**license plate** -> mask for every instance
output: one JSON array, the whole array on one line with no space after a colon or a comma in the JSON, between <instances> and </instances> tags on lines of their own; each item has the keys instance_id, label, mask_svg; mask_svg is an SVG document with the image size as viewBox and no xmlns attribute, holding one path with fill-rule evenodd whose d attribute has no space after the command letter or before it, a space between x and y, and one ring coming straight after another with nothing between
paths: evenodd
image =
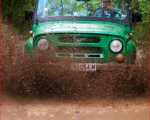
<instances>
[{"instance_id":1,"label":"license plate","mask_svg":"<svg viewBox=\"0 0 150 120\"><path fill-rule=\"evenodd\" d=\"M96 64L94 63L74 63L75 64L72 64L71 68L73 69L71 70L82 71L96 71Z\"/></svg>"}]
</instances>

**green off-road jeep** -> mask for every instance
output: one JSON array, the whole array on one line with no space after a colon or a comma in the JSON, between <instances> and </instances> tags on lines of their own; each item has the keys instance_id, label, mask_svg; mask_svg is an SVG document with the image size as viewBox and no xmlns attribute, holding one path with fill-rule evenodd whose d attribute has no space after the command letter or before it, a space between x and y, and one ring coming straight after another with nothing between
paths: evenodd
<instances>
[{"instance_id":1,"label":"green off-road jeep","mask_svg":"<svg viewBox=\"0 0 150 120\"><path fill-rule=\"evenodd\" d=\"M132 37L131 28L132 22L136 22L141 21L141 16L138 14L134 14L129 10L130 2L129 0L35 0L34 3L34 10L25 10L25 20L32 20L32 29L30 32L31 36L28 40L25 46L25 52L31 56L37 51L41 54L46 54L48 57L53 51L53 55L57 58L62 60L75 59L71 63L69 67L73 70L82 71L101 71L105 70L118 71L124 70L128 73L128 77L131 78L130 74L136 58L136 49ZM60 64L54 64L59 65Z\"/></svg>"}]
</instances>

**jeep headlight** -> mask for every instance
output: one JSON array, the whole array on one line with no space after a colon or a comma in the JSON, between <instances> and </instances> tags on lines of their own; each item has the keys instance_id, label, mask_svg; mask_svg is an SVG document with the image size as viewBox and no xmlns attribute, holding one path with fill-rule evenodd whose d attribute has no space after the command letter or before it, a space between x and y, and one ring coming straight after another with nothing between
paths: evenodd
<instances>
[{"instance_id":1,"label":"jeep headlight","mask_svg":"<svg viewBox=\"0 0 150 120\"><path fill-rule=\"evenodd\" d=\"M45 38L40 38L37 43L37 48L42 51L44 51L48 49L49 49L50 45L49 40L48 40Z\"/></svg>"},{"instance_id":2,"label":"jeep headlight","mask_svg":"<svg viewBox=\"0 0 150 120\"><path fill-rule=\"evenodd\" d=\"M122 43L118 40L112 40L110 44L110 50L115 53L117 53L121 51L123 47Z\"/></svg>"}]
</instances>

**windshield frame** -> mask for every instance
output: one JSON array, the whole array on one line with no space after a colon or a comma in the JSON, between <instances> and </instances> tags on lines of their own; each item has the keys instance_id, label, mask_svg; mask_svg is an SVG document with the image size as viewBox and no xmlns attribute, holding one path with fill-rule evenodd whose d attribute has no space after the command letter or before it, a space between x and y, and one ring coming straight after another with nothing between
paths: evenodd
<instances>
[{"instance_id":1,"label":"windshield frame","mask_svg":"<svg viewBox=\"0 0 150 120\"><path fill-rule=\"evenodd\" d=\"M37 13L39 0L35 0L35 4L33 5L35 5L33 13L33 19L32 23L34 24L39 23L53 21L80 21L78 20L85 21L96 21L107 22L111 22L119 24L123 24L124 25L129 26L131 25L131 21L130 17L131 19L131 14L129 8L130 4L130 0L125 0L126 2L127 4L128 2L127 10L128 8L127 12L127 16L126 18L122 20L113 18L108 18L98 17L82 16L57 16L53 17L55 16L44 18L40 17Z\"/></svg>"}]
</instances>

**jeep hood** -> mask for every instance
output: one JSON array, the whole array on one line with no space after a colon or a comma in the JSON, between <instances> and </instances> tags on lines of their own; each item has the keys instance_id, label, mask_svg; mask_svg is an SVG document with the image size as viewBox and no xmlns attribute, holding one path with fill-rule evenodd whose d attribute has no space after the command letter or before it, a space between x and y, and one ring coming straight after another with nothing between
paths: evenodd
<instances>
[{"instance_id":1,"label":"jeep hood","mask_svg":"<svg viewBox=\"0 0 150 120\"><path fill-rule=\"evenodd\" d=\"M45 34L58 33L83 33L102 34L118 36L125 38L126 34L129 34L130 32L130 28L131 27L120 24L113 23L109 22L95 21L53 21L49 22L45 22L36 24L33 25L32 29L34 37Z\"/></svg>"}]
</instances>

